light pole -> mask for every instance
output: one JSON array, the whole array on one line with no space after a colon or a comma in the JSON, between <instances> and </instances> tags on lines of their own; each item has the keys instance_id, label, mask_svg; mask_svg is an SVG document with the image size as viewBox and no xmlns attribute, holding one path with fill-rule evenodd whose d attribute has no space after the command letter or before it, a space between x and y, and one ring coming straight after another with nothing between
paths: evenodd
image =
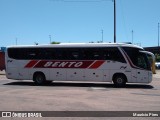
<instances>
[{"instance_id":1,"label":"light pole","mask_svg":"<svg viewBox=\"0 0 160 120\"><path fill-rule=\"evenodd\" d=\"M102 44L103 42L103 29L101 30L102 34Z\"/></svg>"},{"instance_id":2,"label":"light pole","mask_svg":"<svg viewBox=\"0 0 160 120\"><path fill-rule=\"evenodd\" d=\"M50 45L51 43L51 35L49 35Z\"/></svg>"},{"instance_id":3,"label":"light pole","mask_svg":"<svg viewBox=\"0 0 160 120\"><path fill-rule=\"evenodd\" d=\"M116 43L116 0L113 0L114 4L114 43Z\"/></svg>"},{"instance_id":4,"label":"light pole","mask_svg":"<svg viewBox=\"0 0 160 120\"><path fill-rule=\"evenodd\" d=\"M158 24L158 48L159 46L159 22Z\"/></svg>"},{"instance_id":5,"label":"light pole","mask_svg":"<svg viewBox=\"0 0 160 120\"><path fill-rule=\"evenodd\" d=\"M133 43L133 35L134 31L132 29L132 45Z\"/></svg>"},{"instance_id":6,"label":"light pole","mask_svg":"<svg viewBox=\"0 0 160 120\"><path fill-rule=\"evenodd\" d=\"M18 40L16 36L16 38L16 44L17 46L17 42Z\"/></svg>"}]
</instances>

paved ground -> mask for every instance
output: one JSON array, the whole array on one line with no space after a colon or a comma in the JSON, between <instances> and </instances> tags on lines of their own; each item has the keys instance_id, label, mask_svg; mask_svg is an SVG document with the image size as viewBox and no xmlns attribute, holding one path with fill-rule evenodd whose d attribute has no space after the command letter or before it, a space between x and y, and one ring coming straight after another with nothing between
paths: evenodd
<instances>
[{"instance_id":1,"label":"paved ground","mask_svg":"<svg viewBox=\"0 0 160 120\"><path fill-rule=\"evenodd\" d=\"M35 86L32 81L24 81L8 80L5 76L3 72L0 73L0 111L160 111L160 71L157 71L157 75L154 75L152 83L148 85L132 84L127 85L126 88L114 88L113 84L95 83L86 83L78 82L80 83L66 82L55 82L48 86ZM100 119L104 120L109 119L121 120L125 119L130 120L139 118L112 118L114 117L108 118L76 118L66 118L64 119L70 120L78 119L79 120L95 120ZM143 116L142 120L149 119L147 120L158 119L159 118L144 118ZM53 119L63 120L64 118L55 118ZM10 119L18 119L16 118L7 118ZM46 118L48 119L52 119L54 118ZM45 118L40 118L43 119Z\"/></svg>"}]
</instances>

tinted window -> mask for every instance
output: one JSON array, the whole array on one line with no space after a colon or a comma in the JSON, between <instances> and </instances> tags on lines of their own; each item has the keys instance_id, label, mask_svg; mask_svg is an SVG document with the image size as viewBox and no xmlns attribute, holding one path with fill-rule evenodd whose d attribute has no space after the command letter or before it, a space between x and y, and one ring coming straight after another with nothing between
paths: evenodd
<instances>
[{"instance_id":1,"label":"tinted window","mask_svg":"<svg viewBox=\"0 0 160 120\"><path fill-rule=\"evenodd\" d=\"M101 54L103 54L102 49L94 48L86 48L82 50L83 52L82 51L83 57L83 59L86 60L102 60L103 59L103 55Z\"/></svg>"},{"instance_id":2,"label":"tinted window","mask_svg":"<svg viewBox=\"0 0 160 120\"><path fill-rule=\"evenodd\" d=\"M148 56L144 53L139 52L143 50L141 49L127 47L123 47L124 50L130 58L133 64L136 66L141 68L150 70L150 67L149 62L147 57Z\"/></svg>"},{"instance_id":3,"label":"tinted window","mask_svg":"<svg viewBox=\"0 0 160 120\"><path fill-rule=\"evenodd\" d=\"M8 50L8 54L10 58L17 59L29 60L30 59L41 59L52 60L50 59L55 60L64 60L69 59L68 56L69 58L68 54L67 49L61 48L54 48L56 49L52 48L9 48Z\"/></svg>"},{"instance_id":4,"label":"tinted window","mask_svg":"<svg viewBox=\"0 0 160 120\"><path fill-rule=\"evenodd\" d=\"M42 47L41 52L42 55L40 59L45 59L49 60L52 59L56 59L56 50L54 49L49 49L51 48L45 49L47 48L43 48Z\"/></svg>"},{"instance_id":5,"label":"tinted window","mask_svg":"<svg viewBox=\"0 0 160 120\"><path fill-rule=\"evenodd\" d=\"M82 55L81 57L81 50L76 48L70 48L66 51L68 51L68 59L71 60L77 60L81 59Z\"/></svg>"},{"instance_id":6,"label":"tinted window","mask_svg":"<svg viewBox=\"0 0 160 120\"><path fill-rule=\"evenodd\" d=\"M44 57L44 55L42 49L36 48L37 49L29 48L30 49L24 48L9 48L8 50L8 54L10 58L17 59L39 59L43 57Z\"/></svg>"},{"instance_id":7,"label":"tinted window","mask_svg":"<svg viewBox=\"0 0 160 120\"><path fill-rule=\"evenodd\" d=\"M128 47L123 47L123 49L127 54L130 58L133 64L136 65L137 65L137 57L140 49Z\"/></svg>"},{"instance_id":8,"label":"tinted window","mask_svg":"<svg viewBox=\"0 0 160 120\"><path fill-rule=\"evenodd\" d=\"M109 48L104 48L103 53L105 61L106 60L118 61L119 62L126 63L126 62L123 56L117 47L107 47Z\"/></svg>"},{"instance_id":9,"label":"tinted window","mask_svg":"<svg viewBox=\"0 0 160 120\"><path fill-rule=\"evenodd\" d=\"M123 57L121 53L117 47L111 47L109 48L9 48L8 50L8 54L10 58L19 59L29 60L30 59L38 59L55 60L109 60L121 62L125 63L125 59Z\"/></svg>"}]
</instances>

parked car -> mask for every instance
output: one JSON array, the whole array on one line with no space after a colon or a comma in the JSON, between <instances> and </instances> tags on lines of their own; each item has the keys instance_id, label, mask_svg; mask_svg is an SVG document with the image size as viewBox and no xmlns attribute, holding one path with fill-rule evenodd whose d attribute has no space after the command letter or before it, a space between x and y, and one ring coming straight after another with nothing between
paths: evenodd
<instances>
[{"instance_id":1,"label":"parked car","mask_svg":"<svg viewBox=\"0 0 160 120\"><path fill-rule=\"evenodd\" d=\"M157 69L160 69L160 62L156 62L155 65Z\"/></svg>"}]
</instances>

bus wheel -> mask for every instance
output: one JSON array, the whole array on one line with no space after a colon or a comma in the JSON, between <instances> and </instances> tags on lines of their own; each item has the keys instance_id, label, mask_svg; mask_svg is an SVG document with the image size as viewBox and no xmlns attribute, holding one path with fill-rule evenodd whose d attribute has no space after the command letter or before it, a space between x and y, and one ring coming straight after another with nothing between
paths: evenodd
<instances>
[{"instance_id":1,"label":"bus wheel","mask_svg":"<svg viewBox=\"0 0 160 120\"><path fill-rule=\"evenodd\" d=\"M35 85L44 85L46 83L46 79L44 74L42 73L35 73L33 77L33 81L37 84Z\"/></svg>"},{"instance_id":2,"label":"bus wheel","mask_svg":"<svg viewBox=\"0 0 160 120\"><path fill-rule=\"evenodd\" d=\"M126 77L124 75L118 74L120 75L116 75L113 79L113 80L115 87L124 87L126 84Z\"/></svg>"}]
</instances>

